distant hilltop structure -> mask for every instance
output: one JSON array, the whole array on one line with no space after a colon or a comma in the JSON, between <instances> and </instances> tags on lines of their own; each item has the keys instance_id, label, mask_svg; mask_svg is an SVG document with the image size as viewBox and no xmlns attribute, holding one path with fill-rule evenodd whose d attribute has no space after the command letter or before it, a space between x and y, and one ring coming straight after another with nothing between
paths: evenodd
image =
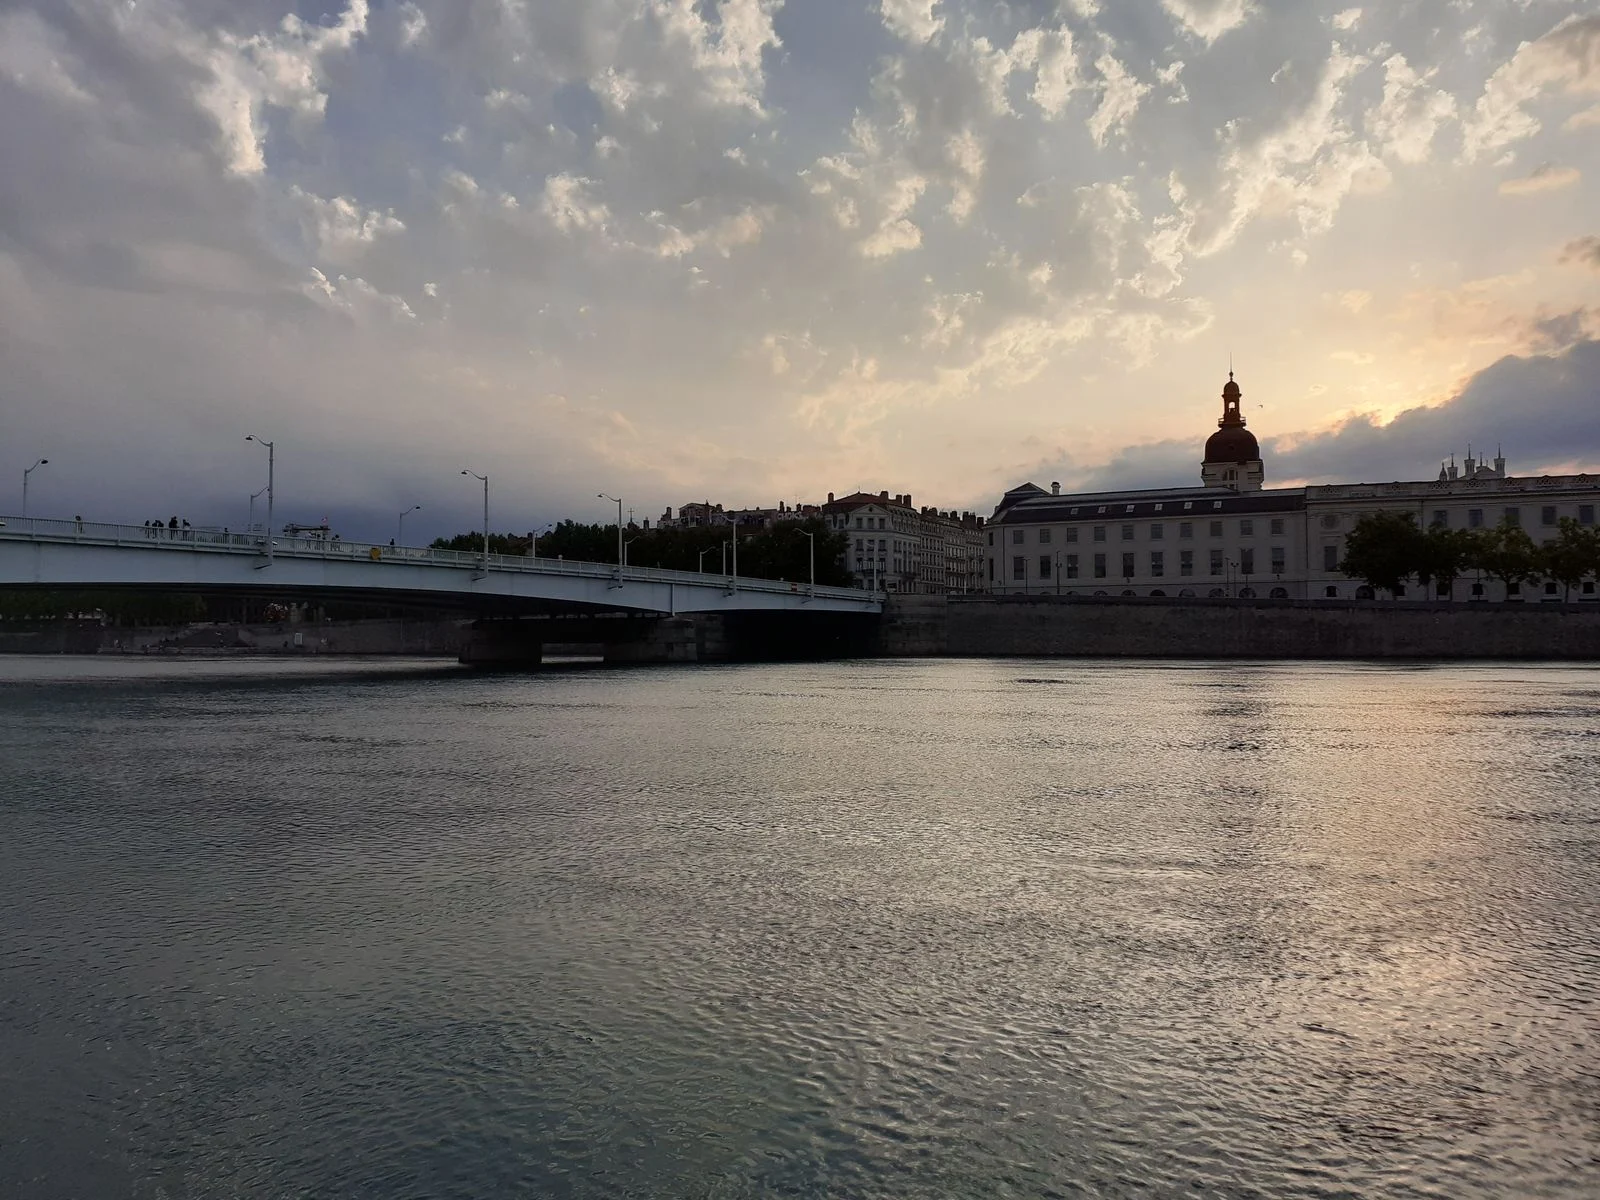
<instances>
[{"instance_id":1,"label":"distant hilltop structure","mask_svg":"<svg viewBox=\"0 0 1600 1200\"><path fill-rule=\"evenodd\" d=\"M1508 476L1502 451L1489 463L1468 452L1459 471L1453 456L1441 464L1437 479L1412 482L1358 483L1267 489L1259 444L1241 412L1243 391L1230 371L1222 392L1222 414L1204 446L1198 487L1063 494L1057 482L1048 491L1029 481L1006 491L984 530L984 589L997 593L1083 595L1237 597L1326 600L1371 598L1371 589L1340 573L1344 538L1362 516L1384 510L1411 512L1421 525L1471 529L1511 524L1525 529L1536 541L1555 536L1562 517L1593 526L1600 497L1600 478L1586 474L1523 478ZM1518 599L1521 589L1481 577L1435 598L1416 587L1409 598L1430 599L1466 593L1465 600ZM1544 582L1530 598L1559 600L1557 585ZM1600 600L1592 580L1580 587L1581 600Z\"/></svg>"}]
</instances>

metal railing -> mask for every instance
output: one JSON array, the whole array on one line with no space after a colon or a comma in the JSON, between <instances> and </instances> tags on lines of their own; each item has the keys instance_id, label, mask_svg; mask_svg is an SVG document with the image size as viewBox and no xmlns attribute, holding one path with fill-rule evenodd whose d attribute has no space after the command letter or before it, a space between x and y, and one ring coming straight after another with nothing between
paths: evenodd
<instances>
[{"instance_id":1,"label":"metal railing","mask_svg":"<svg viewBox=\"0 0 1600 1200\"><path fill-rule=\"evenodd\" d=\"M561 559L550 559L347 541L335 536L274 536L271 549L275 557L347 562L380 562L460 570L602 578L622 582L673 583L742 591L873 602L881 598L859 589L810 585L805 583L632 566ZM0 516L0 540L125 547L151 550L260 556L266 552L267 534L262 531L237 531L207 527L136 526L67 519Z\"/></svg>"}]
</instances>

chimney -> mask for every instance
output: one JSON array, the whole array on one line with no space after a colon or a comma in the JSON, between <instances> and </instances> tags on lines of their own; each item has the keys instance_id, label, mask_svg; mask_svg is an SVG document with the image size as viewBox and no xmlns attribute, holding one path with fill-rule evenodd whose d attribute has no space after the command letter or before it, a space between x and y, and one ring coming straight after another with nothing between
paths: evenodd
<instances>
[{"instance_id":1,"label":"chimney","mask_svg":"<svg viewBox=\"0 0 1600 1200\"><path fill-rule=\"evenodd\" d=\"M827 493L827 499L829 503L833 503L835 501L835 497L834 493Z\"/></svg>"},{"instance_id":2,"label":"chimney","mask_svg":"<svg viewBox=\"0 0 1600 1200\"><path fill-rule=\"evenodd\" d=\"M882 490L879 495L880 500L886 502L889 498L889 494L887 490Z\"/></svg>"},{"instance_id":3,"label":"chimney","mask_svg":"<svg viewBox=\"0 0 1600 1200\"><path fill-rule=\"evenodd\" d=\"M1058 496L1060 495L1061 486L1059 482L1052 482L1051 486L1052 494Z\"/></svg>"},{"instance_id":4,"label":"chimney","mask_svg":"<svg viewBox=\"0 0 1600 1200\"><path fill-rule=\"evenodd\" d=\"M912 507L912 494L908 493L904 497L904 504L908 507Z\"/></svg>"}]
</instances>

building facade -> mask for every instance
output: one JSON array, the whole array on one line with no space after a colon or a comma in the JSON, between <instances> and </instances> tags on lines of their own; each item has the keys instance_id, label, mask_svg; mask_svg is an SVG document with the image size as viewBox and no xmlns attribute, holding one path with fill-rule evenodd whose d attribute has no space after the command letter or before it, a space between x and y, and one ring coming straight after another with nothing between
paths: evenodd
<instances>
[{"instance_id":1,"label":"building facade","mask_svg":"<svg viewBox=\"0 0 1600 1200\"><path fill-rule=\"evenodd\" d=\"M985 530L985 587L998 593L1163 597L1224 597L1337 600L1371 598L1371 589L1339 572L1345 538L1362 517L1381 511L1412 512L1420 525L1472 528L1519 524L1536 542L1554 537L1562 517L1593 526L1600 497L1600 477L1584 474L1527 478L1507 476L1503 456L1489 466L1467 457L1462 471L1442 464L1437 480L1267 489L1259 448L1240 411L1241 391L1229 372L1218 429L1206 442L1199 487L1079 494L1025 484L1006 492ZM1563 599L1558 586L1546 580L1512 590L1475 572L1446 589L1401 591L1395 598L1448 600ZM1597 600L1593 580L1582 583L1575 599Z\"/></svg>"},{"instance_id":2,"label":"building facade","mask_svg":"<svg viewBox=\"0 0 1600 1200\"><path fill-rule=\"evenodd\" d=\"M971 513L913 507L911 494L890 495L887 490L876 493L859 492L837 499L832 492L820 509L828 528L846 535L845 566L851 571L857 587L896 593L940 594L982 591L986 559L983 518Z\"/></svg>"}]
</instances>

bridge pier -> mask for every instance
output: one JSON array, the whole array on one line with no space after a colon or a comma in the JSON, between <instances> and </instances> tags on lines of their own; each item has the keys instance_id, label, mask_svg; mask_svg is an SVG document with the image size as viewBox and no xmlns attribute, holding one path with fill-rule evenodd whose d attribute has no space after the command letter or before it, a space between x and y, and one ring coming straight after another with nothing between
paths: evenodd
<instances>
[{"instance_id":1,"label":"bridge pier","mask_svg":"<svg viewBox=\"0 0 1600 1200\"><path fill-rule=\"evenodd\" d=\"M536 667L542 662L543 644L536 631L527 627L533 623L525 621L503 620L499 621L476 621L469 631L459 657L461 664L483 667Z\"/></svg>"}]
</instances>

